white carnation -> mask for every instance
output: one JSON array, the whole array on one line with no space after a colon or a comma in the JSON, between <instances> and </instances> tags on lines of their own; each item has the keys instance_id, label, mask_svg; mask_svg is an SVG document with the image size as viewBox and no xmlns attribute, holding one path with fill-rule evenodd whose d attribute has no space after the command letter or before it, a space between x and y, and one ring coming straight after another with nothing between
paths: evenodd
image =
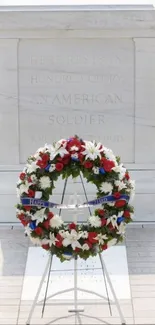
<instances>
[{"instance_id":1,"label":"white carnation","mask_svg":"<svg viewBox=\"0 0 155 325\"><path fill-rule=\"evenodd\" d=\"M41 177L39 181L40 183L40 187L43 189L50 188L51 184L51 181L49 177L48 176L44 176L42 177Z\"/></svg>"},{"instance_id":2,"label":"white carnation","mask_svg":"<svg viewBox=\"0 0 155 325\"><path fill-rule=\"evenodd\" d=\"M60 228L60 227L63 223L63 222L60 216L58 215L54 215L50 220L50 226L53 228Z\"/></svg>"},{"instance_id":3,"label":"white carnation","mask_svg":"<svg viewBox=\"0 0 155 325\"><path fill-rule=\"evenodd\" d=\"M107 182L103 182L100 188L102 192L107 193L111 193L113 188L112 184Z\"/></svg>"},{"instance_id":4,"label":"white carnation","mask_svg":"<svg viewBox=\"0 0 155 325\"><path fill-rule=\"evenodd\" d=\"M101 219L97 216L90 216L88 220L89 224L93 227L97 228L101 226Z\"/></svg>"}]
</instances>

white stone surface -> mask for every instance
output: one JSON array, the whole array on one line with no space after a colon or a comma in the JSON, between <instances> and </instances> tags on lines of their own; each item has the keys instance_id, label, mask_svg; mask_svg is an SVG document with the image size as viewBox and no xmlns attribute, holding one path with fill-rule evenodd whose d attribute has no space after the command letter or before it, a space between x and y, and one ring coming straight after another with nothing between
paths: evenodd
<instances>
[{"instance_id":1,"label":"white stone surface","mask_svg":"<svg viewBox=\"0 0 155 325\"><path fill-rule=\"evenodd\" d=\"M129 300L131 298L130 293L129 276L127 263L126 250L125 246L115 246L104 252L103 257L112 282L118 299L125 299ZM38 287L48 259L48 255L40 247L29 247L28 256L26 266L21 300L33 300L35 296ZM78 286L81 288L94 291L106 297L106 291L100 264L99 257L95 257L85 261L78 259ZM74 264L73 260L61 263L58 258L54 257L48 293L48 296L62 290L73 288L74 284L73 272ZM55 297L56 300L73 300L73 292L68 292ZM94 300L95 296L87 293L78 292L79 299L87 299ZM38 300L44 299L45 287L44 285ZM113 297L108 285L108 289L110 297L113 301ZM85 268L89 269L86 272ZM102 299L97 297L97 300ZM91 289L90 286L90 280L91 282Z\"/></svg>"},{"instance_id":2,"label":"white stone surface","mask_svg":"<svg viewBox=\"0 0 155 325\"><path fill-rule=\"evenodd\" d=\"M0 164L0 222L16 221L15 212L16 194L15 189L16 177L28 155L46 142L50 142L63 136L69 136L76 133L88 139L93 138L100 140L113 149L116 154L121 154L122 160L132 172L137 181L136 214L136 220L154 220L154 208L155 186L154 174L155 168L155 95L154 88L155 62L154 58L155 46L155 10L147 8L124 10L113 7L100 10L90 7L93 3L89 3L86 11L81 5L80 11L60 8L42 11L38 8L26 11L16 9L0 10L0 132L0 143L1 147ZM57 186L56 198L60 201L61 185ZM93 195L91 188L89 194Z\"/></svg>"}]
</instances>

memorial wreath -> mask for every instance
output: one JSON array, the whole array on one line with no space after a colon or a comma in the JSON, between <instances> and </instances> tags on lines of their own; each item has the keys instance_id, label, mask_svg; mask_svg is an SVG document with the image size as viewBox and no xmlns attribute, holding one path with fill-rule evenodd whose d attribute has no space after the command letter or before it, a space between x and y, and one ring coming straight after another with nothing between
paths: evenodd
<instances>
[{"instance_id":1,"label":"memorial wreath","mask_svg":"<svg viewBox=\"0 0 155 325\"><path fill-rule=\"evenodd\" d=\"M33 243L40 246L60 258L61 261L76 256L86 259L90 256L94 256L98 253L123 240L125 232L125 225L132 221L133 208L129 203L134 193L134 181L131 180L129 173L120 161L120 158L115 156L112 151L100 143L82 140L77 136L67 139L62 139L52 145L46 145L42 148L38 149L36 153L28 158L26 166L20 175L17 184L17 192L21 202L17 206L17 217L25 227L25 232L30 238ZM93 183L96 187L96 199L88 202L84 202L83 207L101 205L95 209L93 214L88 217L87 222L83 223L73 222L68 224L63 221L61 216L52 212L51 208L63 208L63 206L49 201L59 177L67 180L70 175L73 179L77 177L81 175L89 182Z\"/></svg>"}]
</instances>

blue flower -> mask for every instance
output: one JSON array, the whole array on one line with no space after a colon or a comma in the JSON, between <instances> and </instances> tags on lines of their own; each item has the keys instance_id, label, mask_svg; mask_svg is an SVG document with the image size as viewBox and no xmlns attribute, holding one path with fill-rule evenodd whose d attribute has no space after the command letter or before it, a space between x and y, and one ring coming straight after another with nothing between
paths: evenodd
<instances>
[{"instance_id":1,"label":"blue flower","mask_svg":"<svg viewBox=\"0 0 155 325\"><path fill-rule=\"evenodd\" d=\"M123 217L119 217L117 220L118 225L126 219Z\"/></svg>"},{"instance_id":2,"label":"blue flower","mask_svg":"<svg viewBox=\"0 0 155 325\"><path fill-rule=\"evenodd\" d=\"M75 161L79 161L79 159L75 157L71 157L71 160Z\"/></svg>"},{"instance_id":3,"label":"blue flower","mask_svg":"<svg viewBox=\"0 0 155 325\"><path fill-rule=\"evenodd\" d=\"M29 225L32 230L35 230L37 226L36 225L36 221L32 221Z\"/></svg>"},{"instance_id":4,"label":"blue flower","mask_svg":"<svg viewBox=\"0 0 155 325\"><path fill-rule=\"evenodd\" d=\"M49 171L51 165L50 164L46 166L45 170L48 171Z\"/></svg>"},{"instance_id":5,"label":"blue flower","mask_svg":"<svg viewBox=\"0 0 155 325\"><path fill-rule=\"evenodd\" d=\"M106 173L104 169L105 168L100 167L99 170L100 175L101 174L105 174Z\"/></svg>"}]
</instances>

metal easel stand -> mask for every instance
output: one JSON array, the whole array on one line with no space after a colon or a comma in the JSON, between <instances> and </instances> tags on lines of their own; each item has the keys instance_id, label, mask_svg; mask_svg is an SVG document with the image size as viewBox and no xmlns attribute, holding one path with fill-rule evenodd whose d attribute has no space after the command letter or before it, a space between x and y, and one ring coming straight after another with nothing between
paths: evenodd
<instances>
[{"instance_id":1,"label":"metal easel stand","mask_svg":"<svg viewBox=\"0 0 155 325\"><path fill-rule=\"evenodd\" d=\"M91 294L93 294L102 299L107 300L107 298L93 291L89 290L83 289L77 286L77 260L75 257L74 262L74 287L72 288L56 292L56 293L49 296L47 296L49 283L50 275L52 264L53 257L52 254L49 258L45 268L44 274L43 275L36 295L31 308L26 325L30 325L30 323L35 307L39 305L43 305L42 312L42 318L44 313L44 312L47 300L48 300L57 296L61 294L73 291L74 293L74 301L72 304L73 306L74 307L68 310L70 313L74 313L76 318L78 319L78 324L82 324L80 317L80 313L84 312L84 308L80 308L81 303L78 303L78 291L85 292ZM110 312L112 316L111 308L111 306L112 305L116 305L122 325L125 325L125 320L122 313L121 309L112 284L108 271L107 271L105 263L101 254L99 254L103 276L106 278L113 296L115 302L113 302L108 299L108 303L111 304L110 306ZM48 276L46 287L45 298L42 300L38 302L38 299L45 280L46 276ZM47 305L57 305L60 303L53 303L52 302ZM64 302L62 305L67 305L69 304ZM94 303L89 303L89 305L94 305ZM102 302L98 304L104 304L106 303ZM61 318L66 318L69 316L65 317L65 316ZM53 322L57 320L56 318ZM106 285L106 289L107 291L107 287Z\"/></svg>"},{"instance_id":2,"label":"metal easel stand","mask_svg":"<svg viewBox=\"0 0 155 325\"><path fill-rule=\"evenodd\" d=\"M104 261L101 253L99 253L99 257L106 290L107 298L94 291L83 289L78 287L77 280L77 257L74 258L74 287L72 288L59 291L49 296L48 295L48 291L51 269L52 269L53 255L50 255L45 268L42 278L40 282L39 287L34 300L27 320L26 325L30 325L31 320L35 307L42 304L42 317L43 317L46 304L47 300L48 300L62 294L69 292L74 292L74 301L70 304L74 306L67 311L71 314L69 316L59 317L47 324L51 324L58 320L65 318L71 317L75 314L75 324L82 324L80 315L87 316L83 314L84 308L82 307L80 308L81 303L78 300L78 291L79 291L95 295L98 297L108 301L109 309L111 317L112 313L111 305L116 305L122 325L126 325L125 320L120 307L119 302L115 293L109 274ZM38 299L45 280L47 275L47 280L45 294L44 299L38 302ZM108 283L112 294L115 302L109 300L109 296L107 283ZM63 202L67 183L66 179L65 182L61 201L61 205ZM82 177L80 176L85 196L88 202L87 196ZM47 305L59 305L60 303L51 302ZM75 192L74 196L75 204L77 204L77 195ZM85 305L94 305L94 303L85 303ZM68 303L64 302L60 305L68 305ZM90 207L88 207L90 215L91 213ZM98 317L93 317L89 316L89 318L96 318ZM61 215L61 209L58 214ZM104 305L104 302L98 303ZM74 217L77 219L77 216Z\"/></svg>"}]
</instances>

